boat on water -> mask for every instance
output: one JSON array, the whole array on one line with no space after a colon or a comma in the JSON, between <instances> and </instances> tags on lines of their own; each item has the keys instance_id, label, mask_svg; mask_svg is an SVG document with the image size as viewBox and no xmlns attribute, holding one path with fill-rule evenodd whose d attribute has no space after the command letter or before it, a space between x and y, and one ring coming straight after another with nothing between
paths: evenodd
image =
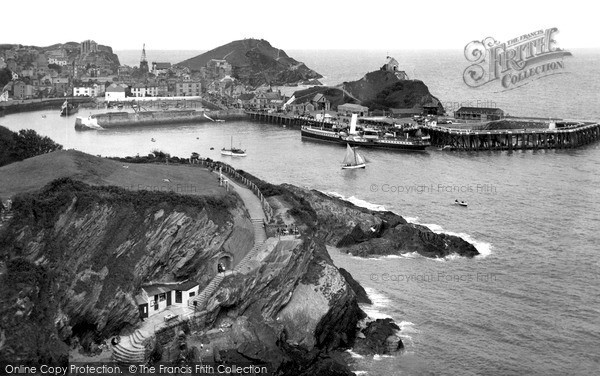
<instances>
[{"instance_id":1,"label":"boat on water","mask_svg":"<svg viewBox=\"0 0 600 376\"><path fill-rule=\"evenodd\" d=\"M237 148L233 147L233 142L231 136L231 144L229 149L223 148L222 147L221 154L222 155L236 157L245 157L246 155L246 151L240 148Z\"/></svg>"},{"instance_id":2,"label":"boat on water","mask_svg":"<svg viewBox=\"0 0 600 376\"><path fill-rule=\"evenodd\" d=\"M401 130L391 128L387 129L365 128L359 131L357 128L357 116L355 113L352 117L348 133L332 128L327 129L310 126L303 126L301 129L301 137L310 139L362 147L401 150L405 150L422 151L431 144L429 136L420 135L420 129L411 129L406 132Z\"/></svg>"},{"instance_id":3,"label":"boat on water","mask_svg":"<svg viewBox=\"0 0 600 376\"><path fill-rule=\"evenodd\" d=\"M151 142L155 142L157 141L153 138L151 138Z\"/></svg>"},{"instance_id":4,"label":"boat on water","mask_svg":"<svg viewBox=\"0 0 600 376\"><path fill-rule=\"evenodd\" d=\"M78 105L74 104L68 102L66 99L61 108L60 115L61 116L69 116L74 114L78 112Z\"/></svg>"},{"instance_id":5,"label":"boat on water","mask_svg":"<svg viewBox=\"0 0 600 376\"><path fill-rule=\"evenodd\" d=\"M468 206L467 202L463 201L455 200L455 204L461 206L466 207Z\"/></svg>"},{"instance_id":6,"label":"boat on water","mask_svg":"<svg viewBox=\"0 0 600 376\"><path fill-rule=\"evenodd\" d=\"M347 145L346 154L342 165L342 169L353 169L366 168L366 162L363 156L359 154L356 147L352 148L348 143Z\"/></svg>"}]
</instances>

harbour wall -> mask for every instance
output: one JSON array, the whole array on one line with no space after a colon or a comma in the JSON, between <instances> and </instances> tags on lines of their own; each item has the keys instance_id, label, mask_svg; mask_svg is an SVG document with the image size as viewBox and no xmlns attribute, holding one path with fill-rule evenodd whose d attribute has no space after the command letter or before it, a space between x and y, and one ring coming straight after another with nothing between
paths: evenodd
<instances>
[{"instance_id":1,"label":"harbour wall","mask_svg":"<svg viewBox=\"0 0 600 376\"><path fill-rule=\"evenodd\" d=\"M432 146L441 147L447 147L452 150L467 151L492 150L556 149L577 148L600 140L600 124L596 122L581 122L574 125L563 128L547 129L538 128L530 129L490 130L480 129L459 129L440 126L422 126L423 131L430 135ZM247 112L248 116L254 120L283 125L305 125L330 127L333 125L346 126L346 124L335 122L323 122L308 118L276 113Z\"/></svg>"},{"instance_id":2,"label":"harbour wall","mask_svg":"<svg viewBox=\"0 0 600 376\"><path fill-rule=\"evenodd\" d=\"M459 130L436 126L427 126L423 127L430 136L432 145L439 147L446 147L452 150L468 151L491 150L517 150L540 149L556 149L577 148L598 141L600 137L600 124L590 122L567 128L544 129L482 130Z\"/></svg>"}]
</instances>

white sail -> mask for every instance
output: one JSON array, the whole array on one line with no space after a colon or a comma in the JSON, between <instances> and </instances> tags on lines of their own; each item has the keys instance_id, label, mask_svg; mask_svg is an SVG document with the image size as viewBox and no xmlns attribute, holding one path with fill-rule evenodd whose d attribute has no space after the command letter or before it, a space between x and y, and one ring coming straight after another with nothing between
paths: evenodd
<instances>
[{"instance_id":1,"label":"white sail","mask_svg":"<svg viewBox=\"0 0 600 376\"><path fill-rule=\"evenodd\" d=\"M356 165L356 157L354 151L350 146L351 145L347 144L347 149L346 154L344 158L343 163L345 165Z\"/></svg>"},{"instance_id":2,"label":"white sail","mask_svg":"<svg viewBox=\"0 0 600 376\"><path fill-rule=\"evenodd\" d=\"M364 164L366 161L362 155L360 154L355 150L354 150L356 158L356 163L359 164Z\"/></svg>"}]
</instances>

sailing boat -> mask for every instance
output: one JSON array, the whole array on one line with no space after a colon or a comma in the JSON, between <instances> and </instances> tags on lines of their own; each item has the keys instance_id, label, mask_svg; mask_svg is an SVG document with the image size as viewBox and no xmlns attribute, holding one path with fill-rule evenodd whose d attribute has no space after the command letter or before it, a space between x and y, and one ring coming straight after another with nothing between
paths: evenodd
<instances>
[{"instance_id":1,"label":"sailing boat","mask_svg":"<svg viewBox=\"0 0 600 376\"><path fill-rule=\"evenodd\" d=\"M74 114L78 112L78 106L72 104L67 101L66 99L61 108L60 116L68 116Z\"/></svg>"},{"instance_id":2,"label":"sailing boat","mask_svg":"<svg viewBox=\"0 0 600 376\"><path fill-rule=\"evenodd\" d=\"M345 157L343 161L342 169L352 169L365 168L366 166L364 157L356 151L356 148L352 148L348 143Z\"/></svg>"},{"instance_id":3,"label":"sailing boat","mask_svg":"<svg viewBox=\"0 0 600 376\"><path fill-rule=\"evenodd\" d=\"M232 140L232 136L231 139L231 145L229 149L223 148L222 147L221 154L223 155L235 157L245 157L246 155L246 151L239 148L234 148L233 145Z\"/></svg>"}]
</instances>

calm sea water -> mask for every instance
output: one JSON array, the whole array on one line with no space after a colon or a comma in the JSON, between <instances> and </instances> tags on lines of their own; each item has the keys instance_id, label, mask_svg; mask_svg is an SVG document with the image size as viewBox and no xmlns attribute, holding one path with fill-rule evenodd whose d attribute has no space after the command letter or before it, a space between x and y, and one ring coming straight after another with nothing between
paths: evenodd
<instances>
[{"instance_id":1,"label":"calm sea water","mask_svg":"<svg viewBox=\"0 0 600 376\"><path fill-rule=\"evenodd\" d=\"M14 130L30 127L68 147L95 154L120 156L146 154L155 149L186 157L192 152L226 162L274 183L291 183L341 195L361 205L392 210L414 222L427 225L435 231L454 233L474 243L483 255L470 260L457 257L435 260L413 255L364 260L345 255L332 248L330 252L337 266L347 268L367 289L377 304L366 308L372 316L391 316L401 325L406 351L398 357L358 357L349 353L354 369L375 375L450 374L538 375L593 374L600 370L600 263L597 253L600 223L598 195L600 184L600 144L596 144L575 150L549 151L460 153L452 152L403 153L384 151L362 150L370 164L364 171L342 171L339 167L345 148L301 140L299 130L246 121L83 132L74 132L74 118L60 118L57 113L48 111L19 114L0 118L0 124ZM514 114L599 119L599 52L585 51L575 53L568 66L572 73L539 80L510 94L476 91L463 86L461 75L465 65L462 56L447 52L392 52L412 77L423 79L443 102L463 102L481 97ZM325 81L334 83L358 78L367 71L384 63L386 52L324 52L296 51L289 54L326 76ZM230 145L230 137L249 152L246 158L235 159L219 156L219 148ZM468 209L451 205L456 198L469 201Z\"/></svg>"}]
</instances>

